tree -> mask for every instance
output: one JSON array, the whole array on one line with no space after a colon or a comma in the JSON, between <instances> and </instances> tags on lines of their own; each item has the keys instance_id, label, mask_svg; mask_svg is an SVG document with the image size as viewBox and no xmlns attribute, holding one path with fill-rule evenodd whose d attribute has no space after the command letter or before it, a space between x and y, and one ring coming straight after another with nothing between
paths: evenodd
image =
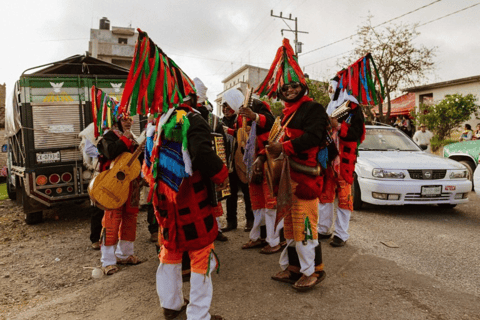
<instances>
[{"instance_id":1,"label":"tree","mask_svg":"<svg viewBox=\"0 0 480 320\"><path fill-rule=\"evenodd\" d=\"M446 95L442 101L435 105L420 105L418 113L414 114L415 124L419 124L422 123L432 130L435 135L441 141L450 136L451 132L465 122L469 120L473 113L478 120L479 106L475 103L477 99L472 93L465 96L461 94L453 94L451 95Z\"/></svg>"},{"instance_id":2,"label":"tree","mask_svg":"<svg viewBox=\"0 0 480 320\"><path fill-rule=\"evenodd\" d=\"M368 16L365 25L361 26L358 32L359 39L356 42L356 47L353 52L347 59L347 66L368 53L371 53L379 72L385 91L387 106L387 111L384 119L383 104L379 104L379 121L390 118L391 105L390 94L396 91L401 87L409 86L413 86L425 79L428 72L434 70L433 56L434 58L436 47L428 48L422 45L416 46L413 44L415 38L420 34L417 30L418 24L410 25L394 25L381 28L372 26L371 20L372 16Z\"/></svg>"}]
</instances>

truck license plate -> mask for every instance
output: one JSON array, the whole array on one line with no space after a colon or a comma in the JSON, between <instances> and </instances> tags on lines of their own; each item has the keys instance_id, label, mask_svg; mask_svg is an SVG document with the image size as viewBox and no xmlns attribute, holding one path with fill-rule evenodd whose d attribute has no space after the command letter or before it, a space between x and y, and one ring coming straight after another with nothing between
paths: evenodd
<instances>
[{"instance_id":1,"label":"truck license plate","mask_svg":"<svg viewBox=\"0 0 480 320\"><path fill-rule=\"evenodd\" d=\"M36 155L37 159L37 163L42 163L55 162L60 161L60 151L52 153L37 153Z\"/></svg>"},{"instance_id":2,"label":"truck license plate","mask_svg":"<svg viewBox=\"0 0 480 320\"><path fill-rule=\"evenodd\" d=\"M422 196L439 196L441 195L442 187L440 186L422 186L421 193Z\"/></svg>"}]
</instances>

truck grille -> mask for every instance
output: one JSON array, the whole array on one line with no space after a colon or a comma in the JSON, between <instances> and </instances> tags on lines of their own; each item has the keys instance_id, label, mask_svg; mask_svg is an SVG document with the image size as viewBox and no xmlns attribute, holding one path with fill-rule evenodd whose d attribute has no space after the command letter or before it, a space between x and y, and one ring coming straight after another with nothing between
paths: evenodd
<instances>
[{"instance_id":1,"label":"truck grille","mask_svg":"<svg viewBox=\"0 0 480 320\"><path fill-rule=\"evenodd\" d=\"M432 180L443 179L446 175L446 170L408 170L411 179L415 179L420 180L424 179L428 180ZM430 175L430 177L427 176Z\"/></svg>"}]
</instances>

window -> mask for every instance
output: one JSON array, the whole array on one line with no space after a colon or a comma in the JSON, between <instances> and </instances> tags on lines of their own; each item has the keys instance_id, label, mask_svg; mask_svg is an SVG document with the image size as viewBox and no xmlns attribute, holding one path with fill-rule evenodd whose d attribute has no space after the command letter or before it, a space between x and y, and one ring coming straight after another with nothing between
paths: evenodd
<instances>
[{"instance_id":1,"label":"window","mask_svg":"<svg viewBox=\"0 0 480 320\"><path fill-rule=\"evenodd\" d=\"M126 38L118 38L118 43L121 44L126 44L128 43L128 39Z\"/></svg>"}]
</instances>

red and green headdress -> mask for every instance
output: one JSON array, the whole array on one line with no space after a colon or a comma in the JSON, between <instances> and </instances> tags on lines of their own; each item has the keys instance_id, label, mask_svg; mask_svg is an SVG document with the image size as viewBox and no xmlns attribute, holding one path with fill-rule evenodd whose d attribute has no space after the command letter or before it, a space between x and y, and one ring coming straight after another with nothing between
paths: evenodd
<instances>
[{"instance_id":1,"label":"red and green headdress","mask_svg":"<svg viewBox=\"0 0 480 320\"><path fill-rule=\"evenodd\" d=\"M105 131L109 129L123 117L128 115L119 112L119 108L120 104L114 97L110 96L100 89L99 89L92 85L91 92L91 98L92 114L94 126L94 130L95 138L104 134Z\"/></svg>"},{"instance_id":2,"label":"red and green headdress","mask_svg":"<svg viewBox=\"0 0 480 320\"><path fill-rule=\"evenodd\" d=\"M132 62L120 105L121 112L128 110L131 115L141 114L145 115L163 113L175 105L182 103L184 98L189 94L195 94L194 82L190 79L176 63L171 59L148 37L147 33L137 29L139 33Z\"/></svg>"},{"instance_id":3,"label":"red and green headdress","mask_svg":"<svg viewBox=\"0 0 480 320\"><path fill-rule=\"evenodd\" d=\"M277 51L275 58L266 77L262 83L256 88L255 93L259 94L261 98L266 95L270 98L277 98L278 90L285 84L293 82L297 82L306 87L306 83L304 75L298 63L298 59L291 46L288 39L284 38L282 45Z\"/></svg>"}]
</instances>

